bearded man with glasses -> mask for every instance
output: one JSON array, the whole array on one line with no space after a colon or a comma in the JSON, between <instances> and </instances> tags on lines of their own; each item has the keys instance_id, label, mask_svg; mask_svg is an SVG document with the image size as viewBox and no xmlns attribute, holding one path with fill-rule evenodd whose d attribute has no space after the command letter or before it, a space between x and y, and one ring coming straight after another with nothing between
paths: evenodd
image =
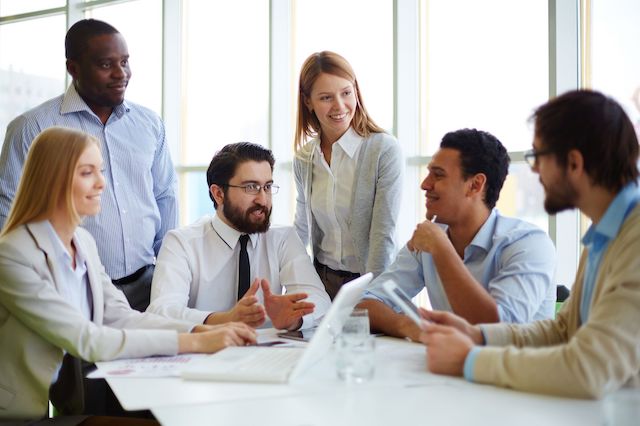
<instances>
[{"instance_id":1,"label":"bearded man with glasses","mask_svg":"<svg viewBox=\"0 0 640 426\"><path fill-rule=\"evenodd\" d=\"M256 144L242 142L228 145L214 155L207 172L208 192L216 210L216 215L203 217L195 223L167 233L158 257L152 286L150 311L170 317L208 324L219 324L231 321L240 321L254 327L265 326L291 330L313 327L316 319L322 316L330 305L330 300L302 243L291 226L269 226L273 195L278 192L279 187L273 183L272 174L275 161L271 151Z\"/></svg>"}]
</instances>

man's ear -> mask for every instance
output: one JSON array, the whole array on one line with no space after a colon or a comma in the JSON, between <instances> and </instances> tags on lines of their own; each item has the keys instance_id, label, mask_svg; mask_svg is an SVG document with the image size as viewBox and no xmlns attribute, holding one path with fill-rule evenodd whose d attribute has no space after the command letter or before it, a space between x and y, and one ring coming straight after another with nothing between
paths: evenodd
<instances>
[{"instance_id":1,"label":"man's ear","mask_svg":"<svg viewBox=\"0 0 640 426\"><path fill-rule=\"evenodd\" d=\"M571 149L567 154L567 173L582 173L584 170L584 158L581 152L576 149Z\"/></svg>"},{"instance_id":2,"label":"man's ear","mask_svg":"<svg viewBox=\"0 0 640 426\"><path fill-rule=\"evenodd\" d=\"M487 178L484 173L478 173L470 178L471 183L468 191L468 195L474 194L478 194L482 195L483 193Z\"/></svg>"},{"instance_id":3,"label":"man's ear","mask_svg":"<svg viewBox=\"0 0 640 426\"><path fill-rule=\"evenodd\" d=\"M74 60L70 59L66 59L66 68L68 72L74 80L77 78L79 68L79 64Z\"/></svg>"},{"instance_id":4,"label":"man's ear","mask_svg":"<svg viewBox=\"0 0 640 426\"><path fill-rule=\"evenodd\" d=\"M215 200L217 205L219 206L223 204L224 202L224 191L223 187L216 184L212 184L209 189L211 195L214 199Z\"/></svg>"}]
</instances>

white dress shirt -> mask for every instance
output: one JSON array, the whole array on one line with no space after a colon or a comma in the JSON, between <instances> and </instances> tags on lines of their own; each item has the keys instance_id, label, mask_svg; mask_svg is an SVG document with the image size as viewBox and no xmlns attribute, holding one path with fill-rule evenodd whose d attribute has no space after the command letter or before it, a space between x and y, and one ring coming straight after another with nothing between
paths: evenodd
<instances>
[{"instance_id":1,"label":"white dress shirt","mask_svg":"<svg viewBox=\"0 0 640 426\"><path fill-rule=\"evenodd\" d=\"M332 145L331 164L327 164L319 143L317 147L318 153L314 156L311 198L311 209L314 217L323 235L315 255L319 262L335 270L344 270L359 273L364 273L359 266L351 233L349 229L348 222L352 208L354 182L358 155L363 139L350 127L340 139Z\"/></svg>"},{"instance_id":2,"label":"white dress shirt","mask_svg":"<svg viewBox=\"0 0 640 426\"><path fill-rule=\"evenodd\" d=\"M158 257L154 274L149 311L179 319L202 323L211 312L226 311L234 307L237 302L239 245L238 240L242 233L230 227L217 215L203 217L193 224L169 232L165 238ZM305 292L308 296L308 301L315 304L315 311L303 318L302 328L310 328L329 309L330 301L306 251L293 228L286 226L271 226L266 233L251 234L247 249L250 261L251 283L256 278L265 278L269 280L271 291L276 294ZM260 303L264 303L263 293L260 289L257 294ZM264 327L271 327L268 320Z\"/></svg>"}]
</instances>

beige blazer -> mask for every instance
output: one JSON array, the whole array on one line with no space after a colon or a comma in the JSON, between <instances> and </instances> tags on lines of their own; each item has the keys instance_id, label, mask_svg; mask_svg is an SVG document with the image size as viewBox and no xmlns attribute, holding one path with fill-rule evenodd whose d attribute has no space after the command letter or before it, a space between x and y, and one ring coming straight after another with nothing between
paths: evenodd
<instances>
[{"instance_id":1,"label":"beige blazer","mask_svg":"<svg viewBox=\"0 0 640 426\"><path fill-rule=\"evenodd\" d=\"M88 278L93 299L93 319L88 321L58 294L59 267L54 260L54 250L45 221L21 226L0 239L0 419L29 419L42 418L48 411L48 390L65 352L90 362L120 358L177 354L177 331L188 331L193 324L135 311L131 309L123 294L113 286L100 261L94 240L86 230L77 228L76 238L87 263Z\"/></svg>"},{"instance_id":2,"label":"beige blazer","mask_svg":"<svg viewBox=\"0 0 640 426\"><path fill-rule=\"evenodd\" d=\"M501 347L490 346L479 351L474 367L474 379L478 382L495 384L520 390L584 398L598 398L625 385L640 387L640 206L636 206L623 224L616 239L612 241L603 256L596 279L589 317L586 323L580 325L579 313L587 255L586 250L582 255L572 293L555 320L540 321L526 325L483 325L488 344Z\"/></svg>"}]
</instances>

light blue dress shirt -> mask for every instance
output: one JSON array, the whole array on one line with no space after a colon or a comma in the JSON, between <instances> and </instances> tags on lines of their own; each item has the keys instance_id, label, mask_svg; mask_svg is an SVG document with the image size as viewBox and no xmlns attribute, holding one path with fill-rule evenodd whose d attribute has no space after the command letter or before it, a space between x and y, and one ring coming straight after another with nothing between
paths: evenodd
<instances>
[{"instance_id":1,"label":"light blue dress shirt","mask_svg":"<svg viewBox=\"0 0 640 426\"><path fill-rule=\"evenodd\" d=\"M93 299L88 279L86 261L75 236L73 238L73 244L76 249L75 258L75 269L73 268L71 256L60 239L50 222L46 221L49 231L49 236L54 250L59 273L62 279L56 283L58 292L66 301L80 312L87 320L91 321L93 314Z\"/></svg>"},{"instance_id":2,"label":"light blue dress shirt","mask_svg":"<svg viewBox=\"0 0 640 426\"><path fill-rule=\"evenodd\" d=\"M556 295L556 289L552 281L555 268L555 249L549 237L541 229L521 220L500 215L496 208L491 213L470 244L465 250L463 262L471 274L489 293L497 302L500 321L518 323L553 317ZM383 290L382 283L389 279L394 282L412 297L426 287L432 308L436 310L452 311L450 304L431 255L427 253L411 253L405 245L388 269L372 282L364 297L379 300L400 312Z\"/></svg>"},{"instance_id":3,"label":"light blue dress shirt","mask_svg":"<svg viewBox=\"0 0 640 426\"><path fill-rule=\"evenodd\" d=\"M90 109L76 91L72 83L65 93L17 117L8 126L0 160L0 228L4 225L16 191L28 150L33 140L42 130L54 126L65 126L85 131L100 140L105 169L106 186L102 196L102 210L97 216L85 218L83 226L91 233L96 241L101 259L109 276L113 279L125 277L146 265L153 264L166 231L176 227L178 218L175 190L176 176L165 139L164 125L160 117L149 109L127 101L116 107L104 126L100 120Z\"/></svg>"},{"instance_id":4,"label":"light blue dress shirt","mask_svg":"<svg viewBox=\"0 0 640 426\"><path fill-rule=\"evenodd\" d=\"M582 239L582 241L588 253L585 270L582 295L580 305L580 312L581 324L587 321L591 305L594 287L600 264L603 256L611 241L615 239L626 217L635 206L640 199L640 191L635 181L626 185L617 195L609 206L599 222L594 225L592 224Z\"/></svg>"},{"instance_id":5,"label":"light blue dress shirt","mask_svg":"<svg viewBox=\"0 0 640 426\"><path fill-rule=\"evenodd\" d=\"M44 221L48 225L49 235L54 250L55 262L57 262L58 270L61 275L61 280L56 283L58 293L72 306L85 317L88 321L92 321L93 311L93 299L88 278L86 262L85 258L75 236L73 238L73 243L76 249L75 258L76 267L73 269L71 256L60 239L54 228L49 221ZM55 383L57 381L62 364L59 364L52 378L51 383Z\"/></svg>"}]
</instances>

